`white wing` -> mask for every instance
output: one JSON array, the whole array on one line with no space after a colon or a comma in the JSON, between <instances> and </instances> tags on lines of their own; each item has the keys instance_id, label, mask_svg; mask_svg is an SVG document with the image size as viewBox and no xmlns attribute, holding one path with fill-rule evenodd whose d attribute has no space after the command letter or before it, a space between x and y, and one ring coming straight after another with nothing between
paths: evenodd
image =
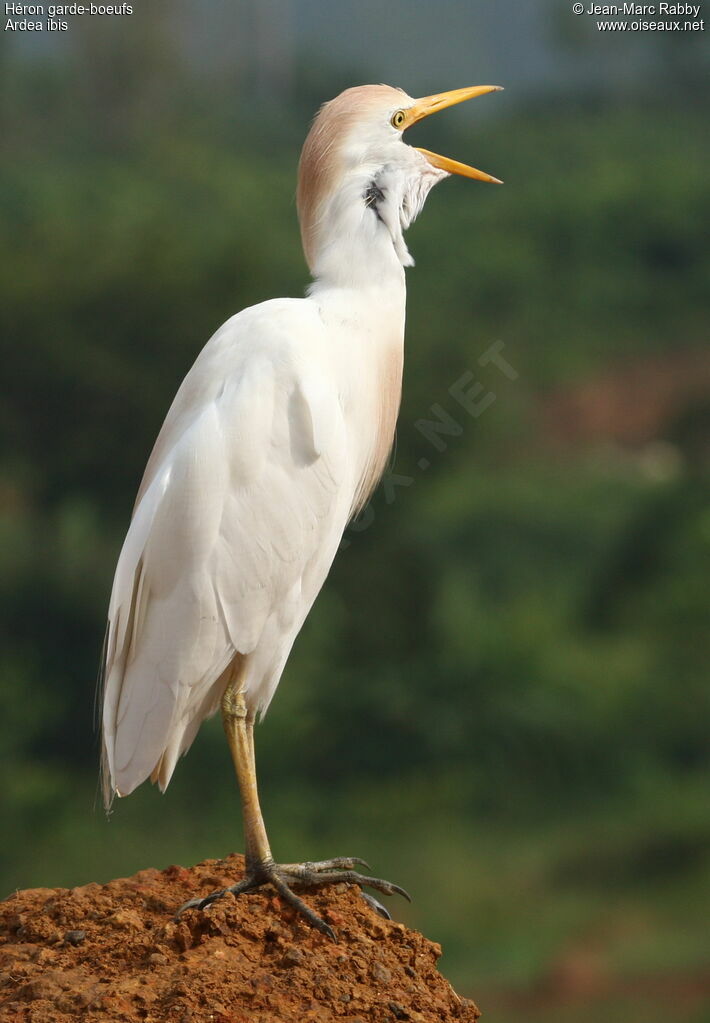
<instances>
[{"instance_id":1,"label":"white wing","mask_svg":"<svg viewBox=\"0 0 710 1023\"><path fill-rule=\"evenodd\" d=\"M227 669L237 653L254 663L246 681L255 709L265 709L294 638L330 566L347 517L353 487L345 475L347 439L336 385L327 376L328 352L324 328L308 300L279 300L248 309L225 324L205 347L178 392L151 455L117 567L110 605L104 672L104 746L105 788L127 794L151 774L165 788L180 754L187 749L204 717L218 708Z\"/></svg>"}]
</instances>

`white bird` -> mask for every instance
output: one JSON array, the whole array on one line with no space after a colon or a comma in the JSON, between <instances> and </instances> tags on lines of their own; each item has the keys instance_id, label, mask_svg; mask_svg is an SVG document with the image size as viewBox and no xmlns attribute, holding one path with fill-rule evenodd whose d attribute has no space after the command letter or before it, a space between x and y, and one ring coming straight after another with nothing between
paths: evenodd
<instances>
[{"instance_id":1,"label":"white bird","mask_svg":"<svg viewBox=\"0 0 710 1023\"><path fill-rule=\"evenodd\" d=\"M253 739L254 718L268 709L295 639L329 571L346 525L376 487L391 449L400 400L405 312L405 267L413 263L402 234L420 212L432 186L450 174L497 182L496 177L403 142L403 130L434 112L499 88L493 85L464 88L416 100L397 88L373 85L348 89L321 108L306 139L300 159L297 202L304 252L314 279L305 298L275 299L243 310L225 323L204 347L179 389L148 460L114 578L103 661L103 772L105 800L127 795L149 777L165 791L179 758L192 744L202 721L220 708L238 780L244 821L246 874L238 884L185 905L204 907L228 890L238 894L269 883L317 928L333 937L331 930L289 887L312 887L344 881L406 895L399 886L355 872L362 859L342 858L306 864L278 864L273 861L258 800Z\"/></svg>"}]
</instances>

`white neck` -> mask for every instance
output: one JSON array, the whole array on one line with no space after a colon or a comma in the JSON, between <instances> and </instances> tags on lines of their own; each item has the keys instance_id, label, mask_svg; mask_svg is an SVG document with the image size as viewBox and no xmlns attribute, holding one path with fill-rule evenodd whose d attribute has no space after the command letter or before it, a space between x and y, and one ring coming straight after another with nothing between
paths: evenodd
<instances>
[{"instance_id":1,"label":"white neck","mask_svg":"<svg viewBox=\"0 0 710 1023\"><path fill-rule=\"evenodd\" d=\"M318 241L312 268L316 282L333 287L404 287L404 266L414 264L403 240L400 212L402 198L376 168L369 170L362 167L348 177L320 211L317 233Z\"/></svg>"}]
</instances>

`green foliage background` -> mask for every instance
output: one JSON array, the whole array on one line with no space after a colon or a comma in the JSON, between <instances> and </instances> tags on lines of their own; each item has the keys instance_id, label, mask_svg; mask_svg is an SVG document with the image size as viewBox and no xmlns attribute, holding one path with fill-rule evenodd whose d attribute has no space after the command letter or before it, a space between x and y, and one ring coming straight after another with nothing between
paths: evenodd
<instances>
[{"instance_id":1,"label":"green foliage background","mask_svg":"<svg viewBox=\"0 0 710 1023\"><path fill-rule=\"evenodd\" d=\"M445 944L444 970L496 1018L591 1019L602 1008L609 1020L709 1019L700 1003L681 994L705 975L702 934L708 918L708 567L710 547L707 309L708 140L701 105L663 88L651 106L639 93L614 106L552 95L543 103L511 106L475 130L475 160L466 119L426 125L426 143L502 175L504 189L449 181L434 193L409 239L418 264L411 272L405 390L392 476L351 531L291 659L277 698L257 737L263 800L275 852L289 859L356 853L414 892L415 904L393 912ZM239 849L241 840L233 778L218 723L207 724L164 799L148 786L117 806L109 823L97 805L94 682L112 573L145 459L175 389L207 337L232 311L277 294L298 294L306 284L293 200L298 147L315 104L345 84L329 70L303 72L296 95L278 108L231 99L178 64L163 67L157 99L135 53L124 73L132 88L100 95L76 69L14 62L5 71L3 136L8 144L0 172L2 403L0 591L4 613L0 666L1 888L70 885ZM698 387L682 390L642 437L568 431L548 415L558 397L621 373L630 414L654 400L645 367L663 379L690 358L698 361ZM469 417L449 391L468 370L495 399L480 417ZM439 416L438 405L458 427L439 451L416 425ZM496 339L516 373L515 380L480 359Z\"/></svg>"}]
</instances>

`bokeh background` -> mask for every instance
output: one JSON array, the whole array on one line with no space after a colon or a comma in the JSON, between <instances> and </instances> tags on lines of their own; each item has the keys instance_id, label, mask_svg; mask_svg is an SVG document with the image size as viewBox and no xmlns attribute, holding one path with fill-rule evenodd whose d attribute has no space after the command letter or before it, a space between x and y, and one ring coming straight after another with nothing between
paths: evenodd
<instances>
[{"instance_id":1,"label":"bokeh background","mask_svg":"<svg viewBox=\"0 0 710 1023\"><path fill-rule=\"evenodd\" d=\"M72 885L239 850L242 835L231 767L218 720L206 725L164 798L147 785L105 817L97 799L94 685L112 574L144 463L176 387L212 331L235 310L270 296L301 293L307 281L293 198L299 147L317 105L352 83L387 81L417 95L486 81L507 89L426 121L411 139L505 178L504 188L452 179L437 188L408 238L418 266L410 271L405 396L390 477L352 529L293 653L275 702L257 737L263 802L275 852L288 860L357 853L412 891L416 901L392 911L444 945L443 971L495 1021L709 1021L707 924L710 914L707 574L710 560L710 351L707 344L708 220L707 49L703 32L611 35L561 2L248 0L137 0L131 18L71 19L67 33L0 33L2 406L0 590L4 612L0 662L0 888ZM480 384L481 414L470 415L456 399L457 387Z\"/></svg>"}]
</instances>

